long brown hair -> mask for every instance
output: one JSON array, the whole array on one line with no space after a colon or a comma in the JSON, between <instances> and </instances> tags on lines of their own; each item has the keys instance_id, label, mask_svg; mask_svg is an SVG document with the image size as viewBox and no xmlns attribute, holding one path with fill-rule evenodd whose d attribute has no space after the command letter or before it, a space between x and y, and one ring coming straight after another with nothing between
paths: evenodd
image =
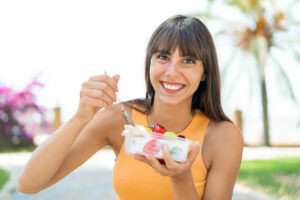
<instances>
[{"instance_id":1,"label":"long brown hair","mask_svg":"<svg viewBox=\"0 0 300 200\"><path fill-rule=\"evenodd\" d=\"M166 20L155 30L150 39L146 50L145 67L145 79L147 88L146 97L145 99L139 99L132 101L146 108L146 112L152 109L155 91L150 81L150 62L153 55L159 50L167 52L172 52L177 46L179 49L180 55L187 55L195 59L198 59L202 61L204 67L205 81L201 81L196 91L193 96L192 101L191 110L199 109L207 116L213 120L218 121L231 121L224 113L221 104L220 87L220 75L216 51L212 37L207 28L198 18L180 15L176 15Z\"/></svg>"}]
</instances>

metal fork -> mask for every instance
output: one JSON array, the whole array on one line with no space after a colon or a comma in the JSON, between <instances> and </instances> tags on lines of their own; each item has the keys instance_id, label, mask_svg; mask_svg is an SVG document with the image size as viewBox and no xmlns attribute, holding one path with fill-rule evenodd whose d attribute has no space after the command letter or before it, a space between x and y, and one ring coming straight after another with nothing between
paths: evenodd
<instances>
[{"instance_id":1,"label":"metal fork","mask_svg":"<svg viewBox=\"0 0 300 200\"><path fill-rule=\"evenodd\" d=\"M120 101L120 100L117 94L116 95L117 100L121 105L122 114L124 118L130 125L135 126L134 122L131 120L131 118L127 112L124 108L124 104L123 106L124 103ZM106 71L104 70L105 75L107 75Z\"/></svg>"},{"instance_id":2,"label":"metal fork","mask_svg":"<svg viewBox=\"0 0 300 200\"><path fill-rule=\"evenodd\" d=\"M116 95L117 99L120 104L121 104L121 108L122 112L124 118L130 125L135 126L134 122L131 120L131 118L125 109L124 110L123 102L121 102L118 96L117 97L117 93Z\"/></svg>"}]
</instances>

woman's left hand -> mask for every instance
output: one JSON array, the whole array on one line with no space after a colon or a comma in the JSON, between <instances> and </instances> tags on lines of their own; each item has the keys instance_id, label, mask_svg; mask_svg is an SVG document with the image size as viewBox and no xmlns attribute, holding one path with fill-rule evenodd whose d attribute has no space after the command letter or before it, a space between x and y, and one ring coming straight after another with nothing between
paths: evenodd
<instances>
[{"instance_id":1,"label":"woman's left hand","mask_svg":"<svg viewBox=\"0 0 300 200\"><path fill-rule=\"evenodd\" d=\"M172 159L170 155L168 147L166 146L163 147L163 158L165 162L165 164L160 164L160 162L154 156L150 154L144 155L136 154L134 155L134 159L144 162L151 166L155 170L163 176L168 176L172 178L178 178L180 177L190 170L192 165L196 158L200 150L199 143L197 140L194 144L193 142L191 149L188 154L186 161L182 163L177 162Z\"/></svg>"}]
</instances>

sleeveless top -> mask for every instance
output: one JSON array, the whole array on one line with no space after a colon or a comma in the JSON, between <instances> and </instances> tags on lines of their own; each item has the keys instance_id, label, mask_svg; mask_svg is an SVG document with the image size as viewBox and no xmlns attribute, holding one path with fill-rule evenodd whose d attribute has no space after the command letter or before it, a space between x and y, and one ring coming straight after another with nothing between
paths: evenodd
<instances>
[{"instance_id":1,"label":"sleeveless top","mask_svg":"<svg viewBox=\"0 0 300 200\"><path fill-rule=\"evenodd\" d=\"M168 200L174 199L170 181L168 176L162 176L146 163L134 159L132 155L126 154L124 150L124 141L121 148L121 149L116 159L116 162L113 171L113 186L118 196L119 200ZM194 182L197 192L201 200L202 197L206 181L207 172L201 155L204 136L210 119L200 111L196 110L194 117L188 126L181 132L179 134L183 135L188 139L195 141L199 140L200 151L191 168ZM141 113L133 109L131 117L135 124L148 126L147 119L147 115Z\"/></svg>"}]
</instances>

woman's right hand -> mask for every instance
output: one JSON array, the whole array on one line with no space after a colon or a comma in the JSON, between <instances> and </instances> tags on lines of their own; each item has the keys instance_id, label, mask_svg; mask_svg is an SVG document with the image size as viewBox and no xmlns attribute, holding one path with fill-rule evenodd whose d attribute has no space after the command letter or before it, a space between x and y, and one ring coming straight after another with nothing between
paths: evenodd
<instances>
[{"instance_id":1,"label":"woman's right hand","mask_svg":"<svg viewBox=\"0 0 300 200\"><path fill-rule=\"evenodd\" d=\"M77 117L81 120L88 122L90 121L98 110L109 107L116 101L116 96L115 92L118 92L117 84L119 80L119 75L114 75L112 78L107 75L101 75L97 76L90 77L88 81L84 82L80 91L80 101L78 109L75 115Z\"/></svg>"}]
</instances>

